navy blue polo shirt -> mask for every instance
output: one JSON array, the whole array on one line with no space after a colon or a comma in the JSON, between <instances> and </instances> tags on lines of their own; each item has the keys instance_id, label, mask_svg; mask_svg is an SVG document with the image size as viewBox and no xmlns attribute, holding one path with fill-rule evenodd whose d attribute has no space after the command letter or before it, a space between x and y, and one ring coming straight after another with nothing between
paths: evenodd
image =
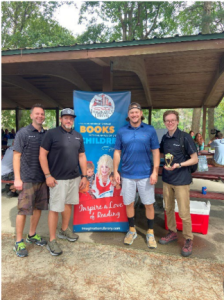
<instances>
[{"instance_id":1,"label":"navy blue polo shirt","mask_svg":"<svg viewBox=\"0 0 224 300\"><path fill-rule=\"evenodd\" d=\"M38 183L45 182L45 177L42 171L39 161L39 153L41 142L45 134L45 130L43 129L39 132L34 128L32 124L27 126L20 129L16 134L13 149L21 154L20 165L20 177L23 182L32 183Z\"/></svg>"},{"instance_id":2,"label":"navy blue polo shirt","mask_svg":"<svg viewBox=\"0 0 224 300\"><path fill-rule=\"evenodd\" d=\"M150 157L151 150L159 149L159 144L157 135L155 130L153 126L143 123L137 128L133 127L129 124L119 129L117 133L115 147L116 150L122 150L121 160L122 158L122 167L121 176L125 178L138 179L149 178L152 172L152 169Z\"/></svg>"},{"instance_id":3,"label":"navy blue polo shirt","mask_svg":"<svg viewBox=\"0 0 224 300\"><path fill-rule=\"evenodd\" d=\"M65 131L60 125L59 127L49 130L46 134L41 144L41 145L45 150L49 151L48 156L48 162L51 175L56 179L60 180L64 180L76 178L76 177L80 176L79 167L79 153L83 153L85 152L83 140L81 134L74 130L72 130L69 132Z\"/></svg>"},{"instance_id":4,"label":"navy blue polo shirt","mask_svg":"<svg viewBox=\"0 0 224 300\"><path fill-rule=\"evenodd\" d=\"M184 155L181 149L180 142L180 135L181 131L177 128L177 129L173 135L174 136L169 136L168 132L164 135L161 141L160 148L160 152L165 154L170 153L174 156L173 160L171 164L172 165L175 163L179 163L183 162L187 160ZM176 185L187 185L191 183L192 181L192 177L188 167L180 167L182 168L175 169L171 171L169 171L163 168L162 176L162 180L167 183L169 184ZM184 144L185 150L186 152L189 156L197 151L194 141L190 135L186 133L184 135Z\"/></svg>"}]
</instances>

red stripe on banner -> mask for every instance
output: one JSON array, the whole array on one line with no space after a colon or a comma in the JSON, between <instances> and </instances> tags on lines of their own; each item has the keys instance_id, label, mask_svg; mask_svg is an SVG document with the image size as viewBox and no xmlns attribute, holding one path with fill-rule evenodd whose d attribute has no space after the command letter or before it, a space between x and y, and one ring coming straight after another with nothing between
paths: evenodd
<instances>
[{"instance_id":1,"label":"red stripe on banner","mask_svg":"<svg viewBox=\"0 0 224 300\"><path fill-rule=\"evenodd\" d=\"M74 216L73 225L86 224L96 223L115 222L128 222L127 218L125 205L123 204L123 200L122 196L118 196L114 197L108 197L99 199L84 200L80 199L79 205L74 205Z\"/></svg>"}]
</instances>

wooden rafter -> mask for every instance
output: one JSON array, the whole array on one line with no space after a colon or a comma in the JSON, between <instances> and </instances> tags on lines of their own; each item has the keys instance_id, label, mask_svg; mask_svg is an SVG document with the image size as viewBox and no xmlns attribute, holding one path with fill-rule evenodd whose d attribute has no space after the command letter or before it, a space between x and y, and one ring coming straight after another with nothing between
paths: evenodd
<instances>
[{"instance_id":1,"label":"wooden rafter","mask_svg":"<svg viewBox=\"0 0 224 300\"><path fill-rule=\"evenodd\" d=\"M3 111L5 107L4 108L4 103L6 103L13 106L13 107L17 107L22 109L26 109L25 106L22 105L13 100L8 97L4 95L2 95L2 107Z\"/></svg>"},{"instance_id":2,"label":"wooden rafter","mask_svg":"<svg viewBox=\"0 0 224 300\"><path fill-rule=\"evenodd\" d=\"M58 102L57 102L37 88L31 84L26 80L19 76L3 76L2 79L2 81L16 86L25 90L38 97L45 102L46 105L53 105L56 107L58 106L62 108L63 106Z\"/></svg>"},{"instance_id":3,"label":"wooden rafter","mask_svg":"<svg viewBox=\"0 0 224 300\"><path fill-rule=\"evenodd\" d=\"M136 73L140 80L142 84L144 91L147 103L150 106L148 107L152 107L152 101L149 87L148 82L148 80L145 66L144 59L136 57L137 58L134 58L130 57L125 59L121 58L117 58L113 60L113 70L122 71L130 71Z\"/></svg>"},{"instance_id":4,"label":"wooden rafter","mask_svg":"<svg viewBox=\"0 0 224 300\"><path fill-rule=\"evenodd\" d=\"M212 98L218 86L222 84L222 86L224 86L223 84L224 82L224 55L223 55L220 60L219 66L215 75L209 87L206 95L203 101L203 105L208 106L209 106L211 98ZM224 92L224 88L223 87L223 92Z\"/></svg>"},{"instance_id":5,"label":"wooden rafter","mask_svg":"<svg viewBox=\"0 0 224 300\"><path fill-rule=\"evenodd\" d=\"M107 67L111 65L110 64L108 61L108 63L103 60L99 58L92 58L94 59L90 59L90 60L103 67Z\"/></svg>"},{"instance_id":6,"label":"wooden rafter","mask_svg":"<svg viewBox=\"0 0 224 300\"><path fill-rule=\"evenodd\" d=\"M58 77L68 81L76 86L78 89L86 91L92 91L92 90L89 86L76 70L70 63L55 62L55 63L48 62L46 63L34 63L22 65L17 65L13 67L12 71L6 69L3 64L2 70L2 74L5 75L12 75L16 74L21 76L30 74L35 75L46 75Z\"/></svg>"}]
</instances>

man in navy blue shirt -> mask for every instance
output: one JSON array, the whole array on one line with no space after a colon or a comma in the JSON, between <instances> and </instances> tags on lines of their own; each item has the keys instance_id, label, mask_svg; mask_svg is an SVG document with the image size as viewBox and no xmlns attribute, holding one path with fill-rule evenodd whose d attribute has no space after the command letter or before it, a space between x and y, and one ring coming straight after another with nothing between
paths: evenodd
<instances>
[{"instance_id":1,"label":"man in navy blue shirt","mask_svg":"<svg viewBox=\"0 0 224 300\"><path fill-rule=\"evenodd\" d=\"M184 257L190 256L192 252L193 238L190 211L190 183L192 182L192 178L189 166L196 164L198 161L197 150L194 142L190 134L184 133L184 145L185 151L189 158L190 159L186 159L181 148L180 141L180 136L181 132L178 128L179 118L178 112L170 110L163 113L163 120L168 132L163 137L160 146L161 157L167 154L173 154L173 161L170 163L171 167L164 166L162 175L163 185L163 194L167 218L167 223L169 230L167 235L159 240L159 244L167 244L173 241L177 240L177 233L175 215L174 211L175 205L175 197L177 201L179 211L179 215L182 220L183 226L183 235L185 239L185 242L181 252Z\"/></svg>"},{"instance_id":2,"label":"man in navy blue shirt","mask_svg":"<svg viewBox=\"0 0 224 300\"><path fill-rule=\"evenodd\" d=\"M114 155L114 177L117 183L120 183L120 176L117 169L122 158L122 169L121 173L122 185L122 194L129 224L129 230L124 239L124 244L131 245L137 236L134 220L134 216L135 212L134 207L134 202L137 188L142 202L145 206L148 229L146 236L147 244L149 248L156 248L157 246L154 236L153 226L154 224L154 210L155 194L154 190L158 177L158 173L160 161L159 144L156 132L153 126L143 123L144 117L140 104L134 102L129 105L128 112L128 118L129 124L120 129L117 134ZM154 167L151 166L150 153L152 152L153 156L153 161Z\"/></svg>"}]
</instances>

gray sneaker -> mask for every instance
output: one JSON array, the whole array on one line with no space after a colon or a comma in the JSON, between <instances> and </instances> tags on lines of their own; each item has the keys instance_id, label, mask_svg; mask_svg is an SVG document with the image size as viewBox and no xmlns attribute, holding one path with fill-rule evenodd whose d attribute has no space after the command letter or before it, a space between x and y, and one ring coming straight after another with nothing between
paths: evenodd
<instances>
[{"instance_id":1,"label":"gray sneaker","mask_svg":"<svg viewBox=\"0 0 224 300\"><path fill-rule=\"evenodd\" d=\"M56 256L57 256L63 253L61 249L57 243L56 239L55 239L51 241L48 241L47 246L47 250L49 250L51 254L51 255Z\"/></svg>"},{"instance_id":2,"label":"gray sneaker","mask_svg":"<svg viewBox=\"0 0 224 300\"><path fill-rule=\"evenodd\" d=\"M76 242L74 241L78 240L79 236L71 231L72 230L68 227L64 232L62 229L59 230L58 237L62 239L66 239L71 242Z\"/></svg>"},{"instance_id":3,"label":"gray sneaker","mask_svg":"<svg viewBox=\"0 0 224 300\"><path fill-rule=\"evenodd\" d=\"M26 246L24 242L23 243L23 239L21 242L17 244L15 242L14 248L13 246L13 250L17 253L15 254L19 257L24 257L28 256L28 251L26 250Z\"/></svg>"}]
</instances>

